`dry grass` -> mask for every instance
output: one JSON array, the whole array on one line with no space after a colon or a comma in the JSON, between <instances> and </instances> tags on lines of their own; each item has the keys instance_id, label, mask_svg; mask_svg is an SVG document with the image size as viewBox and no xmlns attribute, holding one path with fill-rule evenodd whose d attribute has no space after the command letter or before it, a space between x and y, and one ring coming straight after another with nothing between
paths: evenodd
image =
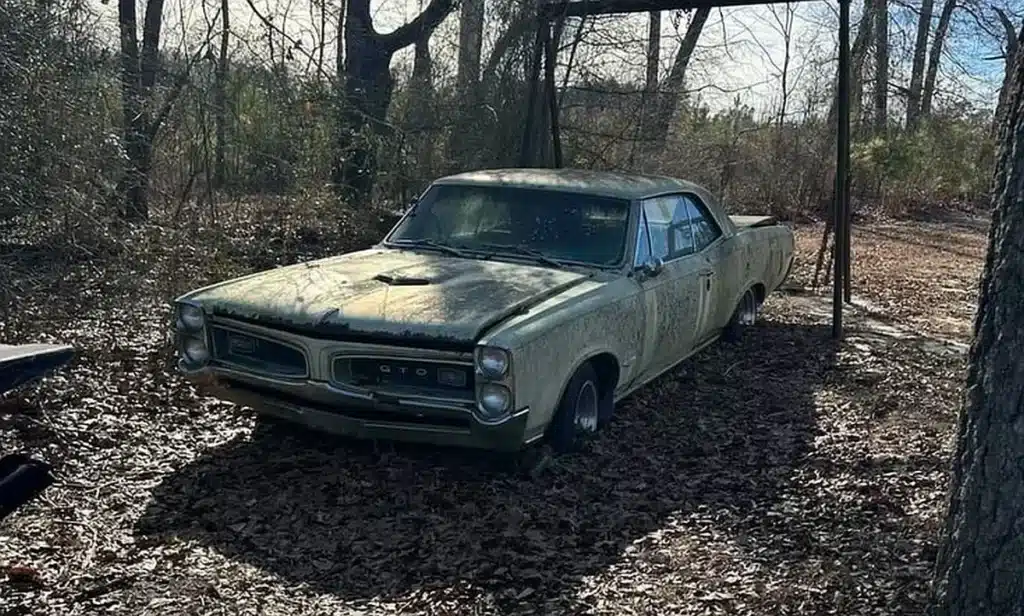
<instances>
[{"instance_id":1,"label":"dry grass","mask_svg":"<svg viewBox=\"0 0 1024 616\"><path fill-rule=\"evenodd\" d=\"M40 501L0 524L0 564L10 575L0 582L0 614L659 614L921 614L944 496L946 453L959 395L962 358L896 342L853 340L838 347L829 340L827 320L781 294L769 299L763 321L740 345L716 345L623 403L611 427L586 454L568 457L537 482L524 482L495 470L484 454L350 443L300 432L254 433L251 413L198 395L167 367L166 301L171 293L222 275L301 257L358 240L336 238L303 222L283 223L241 215L216 242L208 232L180 236L134 240L123 257L66 264L19 277L17 311L0 326L3 342L62 340L80 348L79 360L35 389L0 402L0 451L26 447L57 464L61 480ZM970 304L985 232L892 223L860 227L855 236L856 288L885 314L933 334L963 337L970 331ZM821 231L809 226L798 233L803 263ZM254 250L250 237L283 237L274 250ZM804 264L793 274L798 283L810 278Z\"/></svg>"}]
</instances>

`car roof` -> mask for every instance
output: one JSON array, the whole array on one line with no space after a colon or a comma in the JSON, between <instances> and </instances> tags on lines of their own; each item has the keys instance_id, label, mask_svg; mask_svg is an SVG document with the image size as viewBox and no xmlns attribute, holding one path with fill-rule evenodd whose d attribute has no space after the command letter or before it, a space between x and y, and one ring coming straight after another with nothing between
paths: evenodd
<instances>
[{"instance_id":1,"label":"car roof","mask_svg":"<svg viewBox=\"0 0 1024 616\"><path fill-rule=\"evenodd\" d=\"M476 170L447 176L435 180L432 184L465 185L496 185L520 188L543 189L594 195L631 200L640 199L670 192L706 192L699 185L680 179L655 175L579 169L525 168Z\"/></svg>"}]
</instances>

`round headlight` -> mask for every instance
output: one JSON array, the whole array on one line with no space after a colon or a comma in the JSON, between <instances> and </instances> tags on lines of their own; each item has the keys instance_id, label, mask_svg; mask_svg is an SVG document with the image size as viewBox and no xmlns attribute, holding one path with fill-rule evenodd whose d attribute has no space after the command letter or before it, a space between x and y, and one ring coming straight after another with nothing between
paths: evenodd
<instances>
[{"instance_id":1,"label":"round headlight","mask_svg":"<svg viewBox=\"0 0 1024 616\"><path fill-rule=\"evenodd\" d=\"M198 338L190 337L185 340L183 346L183 352L189 360L195 363L205 363L209 358L209 352L205 341Z\"/></svg>"},{"instance_id":2,"label":"round headlight","mask_svg":"<svg viewBox=\"0 0 1024 616\"><path fill-rule=\"evenodd\" d=\"M188 304L182 304L180 308L179 316L182 323L186 328L193 330L201 329L204 325L205 320L203 312L199 307Z\"/></svg>"},{"instance_id":3,"label":"round headlight","mask_svg":"<svg viewBox=\"0 0 1024 616\"><path fill-rule=\"evenodd\" d=\"M481 371L485 376L492 378L499 378L505 376L509 367L509 355L505 350L497 348L485 347L480 350L478 357L478 364Z\"/></svg>"},{"instance_id":4,"label":"round headlight","mask_svg":"<svg viewBox=\"0 0 1024 616\"><path fill-rule=\"evenodd\" d=\"M495 419L500 417L508 411L511 405L511 393L509 389L503 385L495 384L485 384L480 387L479 393L478 404L482 416L486 419Z\"/></svg>"}]
</instances>

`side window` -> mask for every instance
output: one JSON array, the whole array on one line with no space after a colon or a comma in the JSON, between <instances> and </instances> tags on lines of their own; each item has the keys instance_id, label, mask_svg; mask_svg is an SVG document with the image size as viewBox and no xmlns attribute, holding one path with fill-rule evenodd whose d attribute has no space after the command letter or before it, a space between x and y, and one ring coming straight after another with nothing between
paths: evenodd
<instances>
[{"instance_id":1,"label":"side window","mask_svg":"<svg viewBox=\"0 0 1024 616\"><path fill-rule=\"evenodd\" d=\"M694 243L695 251L699 252L708 246L713 242L721 235L721 231L711 215L703 204L694 197L688 196L684 198L686 202L686 207L694 238Z\"/></svg>"},{"instance_id":2,"label":"side window","mask_svg":"<svg viewBox=\"0 0 1024 616\"><path fill-rule=\"evenodd\" d=\"M652 198L644 203L644 210L650 237L652 256L668 260L694 253L694 245L686 199L677 195Z\"/></svg>"}]
</instances>

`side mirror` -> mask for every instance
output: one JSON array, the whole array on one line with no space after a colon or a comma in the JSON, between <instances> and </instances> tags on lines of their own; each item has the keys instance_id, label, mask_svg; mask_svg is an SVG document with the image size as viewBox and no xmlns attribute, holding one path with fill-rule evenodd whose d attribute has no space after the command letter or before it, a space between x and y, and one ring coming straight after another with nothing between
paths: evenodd
<instances>
[{"instance_id":1,"label":"side mirror","mask_svg":"<svg viewBox=\"0 0 1024 616\"><path fill-rule=\"evenodd\" d=\"M663 271L664 263L662 259L658 257L650 257L642 264L637 269L648 278L652 278L657 276Z\"/></svg>"}]
</instances>

